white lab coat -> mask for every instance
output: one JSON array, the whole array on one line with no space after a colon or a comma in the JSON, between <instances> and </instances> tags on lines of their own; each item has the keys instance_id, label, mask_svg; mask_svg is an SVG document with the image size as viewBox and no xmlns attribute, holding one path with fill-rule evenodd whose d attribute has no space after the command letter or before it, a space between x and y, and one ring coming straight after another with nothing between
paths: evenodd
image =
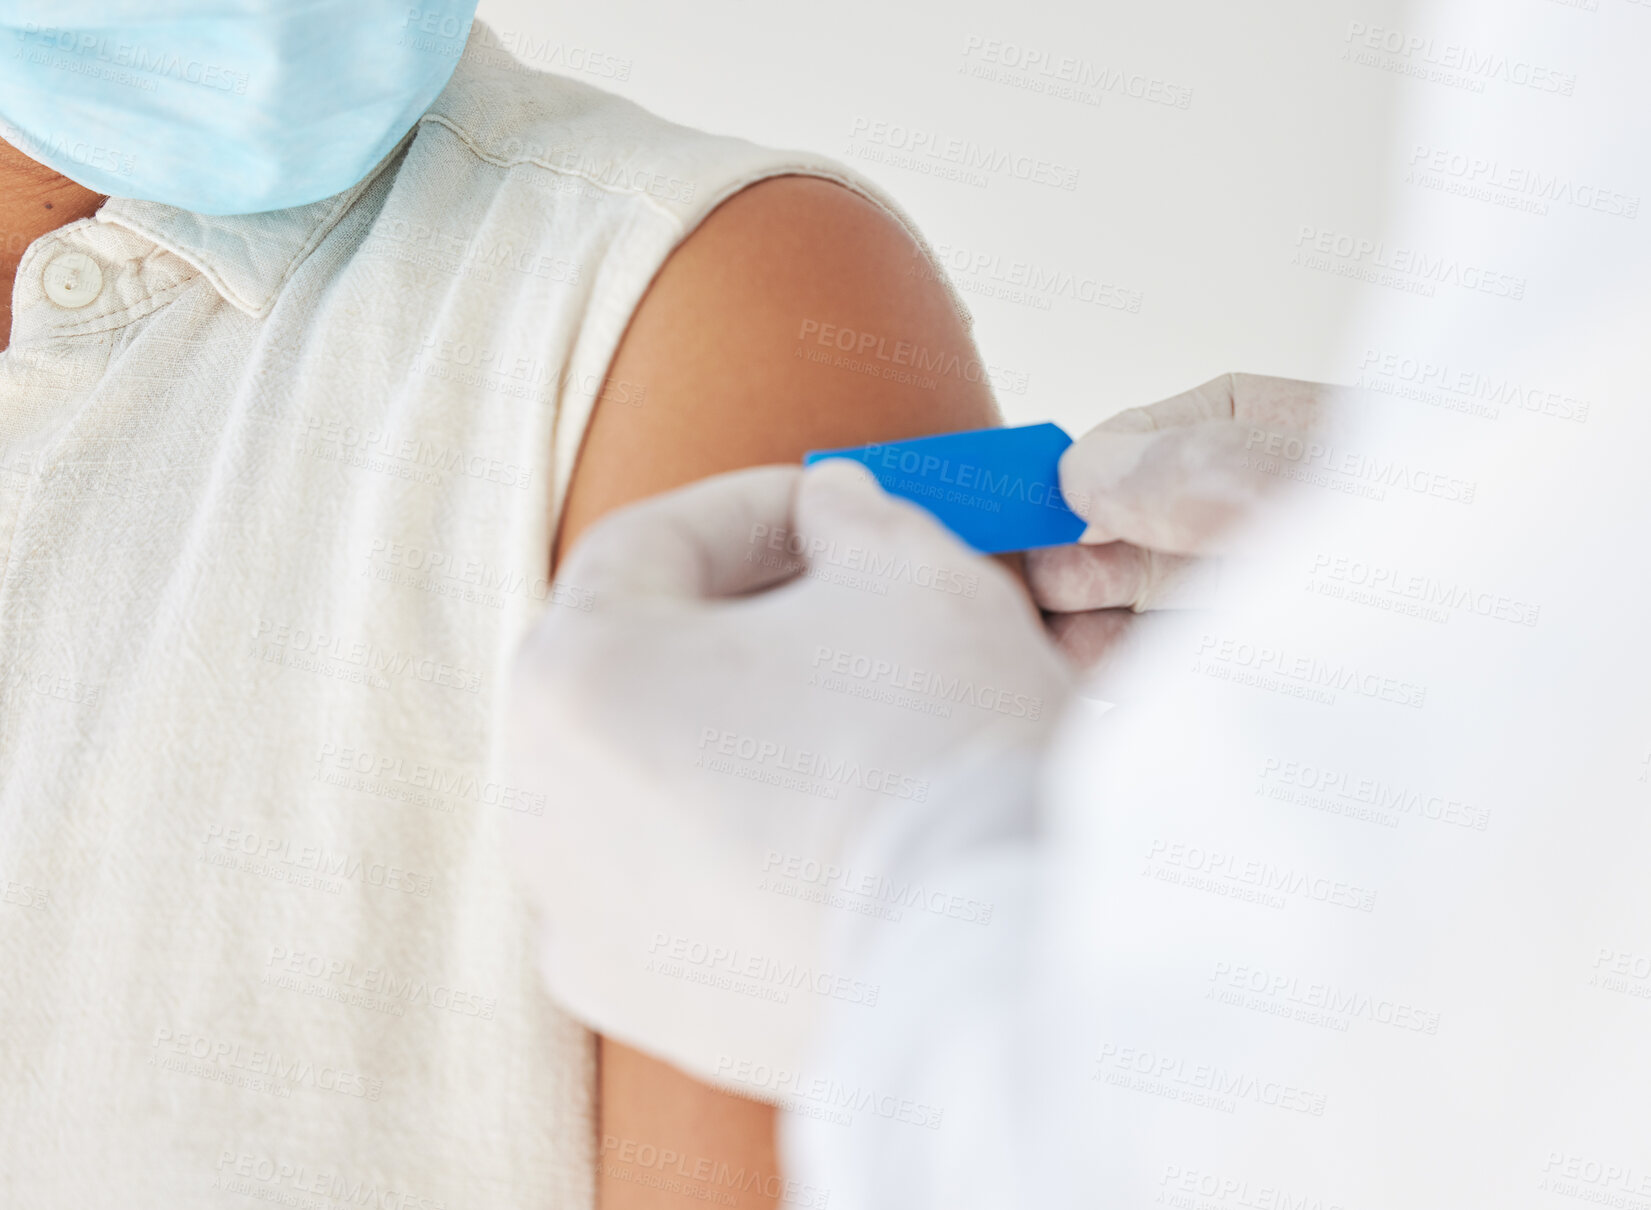
<instances>
[{"instance_id":1,"label":"white lab coat","mask_svg":"<svg viewBox=\"0 0 1651 1210\"><path fill-rule=\"evenodd\" d=\"M1230 565L1220 613L1163 621L1071 711L1033 802L1010 771L965 771L942 838L872 836L858 859L895 881L994 906L985 925L924 911L893 928L849 917L836 926L837 961L882 983L878 1011L834 1014L785 1121L787 1164L812 1199L838 1207L1172 1206L1205 1209L1651 1206L1651 670L1646 607L1651 598L1651 219L1593 199L1651 197L1651 8L1616 0L1589 9L1531 3L1435 5L1408 18L1429 47L1409 52L1412 65L1506 52L1484 92L1407 79L1398 148L1462 148L1494 163L1466 193L1398 188L1388 246L1363 265L1388 283L1438 273L1433 298L1377 284L1346 345L1381 403L1336 449L1279 467L1298 483ZM1528 68L1559 62L1577 76L1569 97L1534 87ZM1524 281L1519 299L1461 283L1492 272ZM1546 197L1546 215L1512 203Z\"/></svg>"}]
</instances>

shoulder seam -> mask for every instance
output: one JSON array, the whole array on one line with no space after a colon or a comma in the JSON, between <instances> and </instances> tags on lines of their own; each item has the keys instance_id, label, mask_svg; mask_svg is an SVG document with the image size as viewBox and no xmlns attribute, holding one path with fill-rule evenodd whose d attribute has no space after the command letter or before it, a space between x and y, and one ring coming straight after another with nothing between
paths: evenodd
<instances>
[{"instance_id":1,"label":"shoulder seam","mask_svg":"<svg viewBox=\"0 0 1651 1210\"><path fill-rule=\"evenodd\" d=\"M465 130L443 115L427 112L420 120L420 125L437 124L453 133L473 155L484 162L507 168L523 164L530 164L560 176L580 179L595 187L615 195L639 200L679 230L684 229L681 220L665 206L645 192L629 187L619 187L585 172L550 163L536 156L503 157L487 153L480 148Z\"/></svg>"},{"instance_id":2,"label":"shoulder seam","mask_svg":"<svg viewBox=\"0 0 1651 1210\"><path fill-rule=\"evenodd\" d=\"M813 162L794 158L798 153L775 152L774 161L738 173L727 182L725 188L685 219L647 193L628 187L619 187L580 170L554 164L536 156L500 157L479 148L466 130L444 115L427 111L418 124L437 124L453 133L469 151L481 161L507 168L526 163L563 177L579 179L614 196L640 200L647 209L666 220L678 241L686 238L720 204L749 186L778 176L797 175L833 182L868 202L906 231L929 261L939 264L931 246L916 225L898 208L834 162L822 158ZM973 329L973 317L948 274L941 275L946 290L967 327Z\"/></svg>"}]
</instances>

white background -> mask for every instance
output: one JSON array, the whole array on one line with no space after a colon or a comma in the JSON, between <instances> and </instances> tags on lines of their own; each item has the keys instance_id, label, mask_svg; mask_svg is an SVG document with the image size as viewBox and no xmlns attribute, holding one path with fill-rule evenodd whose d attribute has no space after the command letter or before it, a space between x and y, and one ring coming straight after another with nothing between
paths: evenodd
<instances>
[{"instance_id":1,"label":"white background","mask_svg":"<svg viewBox=\"0 0 1651 1210\"><path fill-rule=\"evenodd\" d=\"M1361 287L1290 264L1302 224L1375 236L1401 159L1390 138L1398 76L1343 61L1351 24L1403 26L1397 6L1332 0L1276 0L1270 4L937 0L893 4L862 0L826 5L746 0L613 0L584 4L483 0L479 14L529 62L623 94L673 121L776 146L814 149L843 160L893 192L950 260L986 258L1002 276L1017 262L1134 292L1138 313L1056 296L1046 310L972 291L991 277L957 272L987 363L1028 376L1028 392L1001 398L1010 422L1056 419L1075 431L1122 407L1148 402L1231 369L1348 381L1354 368L1337 362L1334 344ZM857 158L851 152L856 119L914 128L1076 168L1074 192L994 174L985 189ZM964 64L1001 69L1027 52L1071 60L1091 80L1086 101L965 75ZM1167 96L1191 95L1185 109L1130 95L1150 84ZM1599 15L1555 9L1564 22L1599 21ZM1026 81L1044 75L1010 68L1003 73ZM989 64L987 43L1005 44Z\"/></svg>"}]
</instances>

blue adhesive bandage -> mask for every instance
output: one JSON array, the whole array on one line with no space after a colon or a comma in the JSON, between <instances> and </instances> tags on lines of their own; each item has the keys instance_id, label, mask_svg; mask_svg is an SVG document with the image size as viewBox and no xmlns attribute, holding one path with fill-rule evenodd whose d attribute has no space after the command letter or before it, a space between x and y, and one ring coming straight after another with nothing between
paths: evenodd
<instances>
[{"instance_id":1,"label":"blue adhesive bandage","mask_svg":"<svg viewBox=\"0 0 1651 1210\"><path fill-rule=\"evenodd\" d=\"M981 429L905 441L807 453L803 463L808 466L827 458L847 458L867 465L885 491L922 506L978 552L990 554L1072 543L1083 533L1087 523L1068 507L1059 489L1058 462L1073 439L1054 423L1045 423L1012 428Z\"/></svg>"}]
</instances>

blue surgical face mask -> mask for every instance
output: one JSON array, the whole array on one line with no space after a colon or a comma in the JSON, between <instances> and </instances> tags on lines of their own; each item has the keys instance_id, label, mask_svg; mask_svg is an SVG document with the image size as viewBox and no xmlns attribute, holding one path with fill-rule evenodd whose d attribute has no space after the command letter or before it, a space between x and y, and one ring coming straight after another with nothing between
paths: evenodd
<instances>
[{"instance_id":1,"label":"blue surgical face mask","mask_svg":"<svg viewBox=\"0 0 1651 1210\"><path fill-rule=\"evenodd\" d=\"M478 0L0 0L0 135L26 155L99 193L161 202L206 214L244 214L302 205L341 192L360 180L394 148L449 81L467 37Z\"/></svg>"}]
</instances>

